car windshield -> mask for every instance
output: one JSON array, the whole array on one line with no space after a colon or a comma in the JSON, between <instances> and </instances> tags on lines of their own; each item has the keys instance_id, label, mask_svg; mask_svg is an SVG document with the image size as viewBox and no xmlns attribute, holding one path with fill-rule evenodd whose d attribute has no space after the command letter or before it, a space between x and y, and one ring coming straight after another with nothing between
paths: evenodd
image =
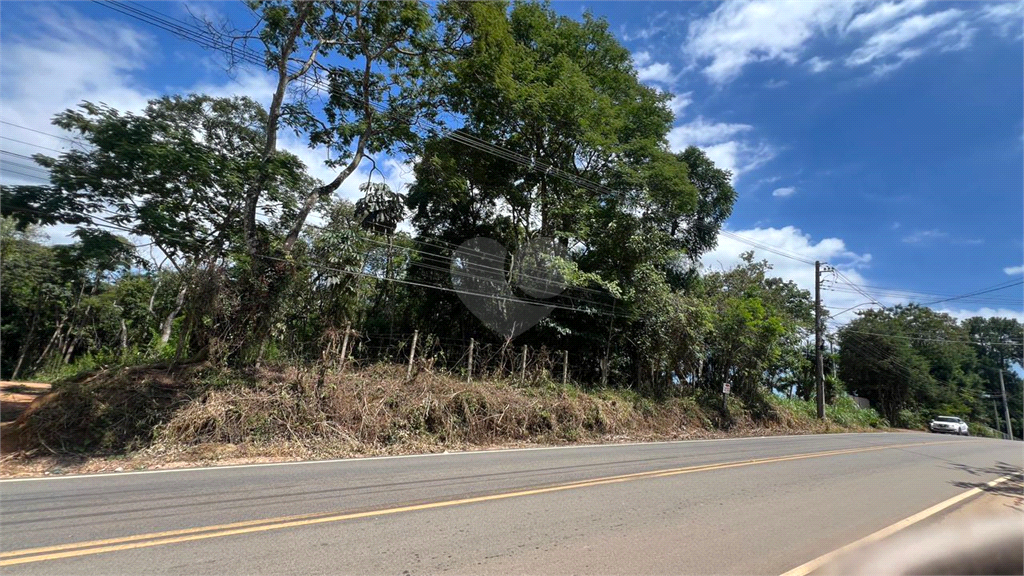
<instances>
[{"instance_id":1,"label":"car windshield","mask_svg":"<svg viewBox=\"0 0 1024 576\"><path fill-rule=\"evenodd\" d=\"M953 417L945 417L939 416L936 420L940 422L958 422L958 419Z\"/></svg>"}]
</instances>

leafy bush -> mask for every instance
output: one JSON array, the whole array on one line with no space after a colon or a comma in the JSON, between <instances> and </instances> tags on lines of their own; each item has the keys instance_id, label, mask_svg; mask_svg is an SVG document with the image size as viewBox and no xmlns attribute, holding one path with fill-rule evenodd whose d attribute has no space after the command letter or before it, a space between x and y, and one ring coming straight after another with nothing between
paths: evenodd
<instances>
[{"instance_id":1,"label":"leafy bush","mask_svg":"<svg viewBox=\"0 0 1024 576\"><path fill-rule=\"evenodd\" d=\"M888 427L888 423L875 409L862 409L849 395L841 394L833 404L827 404L825 408L826 419L839 426L853 428L879 428ZM775 397L773 403L789 412L799 420L815 420L817 415L816 400L804 400L796 398L789 399Z\"/></svg>"},{"instance_id":2,"label":"leafy bush","mask_svg":"<svg viewBox=\"0 0 1024 576\"><path fill-rule=\"evenodd\" d=\"M915 429L923 429L925 426L924 417L919 413L910 409L903 409L898 412L894 419L893 425L898 428Z\"/></svg>"}]
</instances>

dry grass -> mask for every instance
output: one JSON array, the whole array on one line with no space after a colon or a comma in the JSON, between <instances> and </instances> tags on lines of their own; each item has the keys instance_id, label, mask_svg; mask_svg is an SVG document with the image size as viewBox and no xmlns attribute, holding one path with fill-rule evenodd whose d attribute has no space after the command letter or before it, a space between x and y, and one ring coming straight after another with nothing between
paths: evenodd
<instances>
[{"instance_id":1,"label":"dry grass","mask_svg":"<svg viewBox=\"0 0 1024 576\"><path fill-rule=\"evenodd\" d=\"M706 409L692 398L676 397L656 401L626 392L606 390L588 393L549 382L481 381L470 383L423 369L406 381L404 366L378 365L355 371L320 372L291 367L244 373L198 365L183 367L138 367L87 374L56 385L52 393L38 400L15 423L24 451L2 458L3 475L37 474L56 468L78 472L243 462L484 449L541 444L651 440L837 431L841 428L827 422L819 422L779 405L757 418L735 400L730 405L730 424L725 431L717 409Z\"/></svg>"}]
</instances>

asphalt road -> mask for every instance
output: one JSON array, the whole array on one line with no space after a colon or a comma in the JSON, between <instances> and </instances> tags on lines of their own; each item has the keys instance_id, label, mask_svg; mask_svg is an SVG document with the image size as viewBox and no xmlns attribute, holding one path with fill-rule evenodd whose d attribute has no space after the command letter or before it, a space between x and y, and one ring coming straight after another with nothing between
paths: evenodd
<instances>
[{"instance_id":1,"label":"asphalt road","mask_svg":"<svg viewBox=\"0 0 1024 576\"><path fill-rule=\"evenodd\" d=\"M568 574L572 573L779 574L1024 465L1021 443L914 433L801 436L503 451L8 481L0 482L0 565L4 574L296 574L327 573L396 574Z\"/></svg>"}]
</instances>

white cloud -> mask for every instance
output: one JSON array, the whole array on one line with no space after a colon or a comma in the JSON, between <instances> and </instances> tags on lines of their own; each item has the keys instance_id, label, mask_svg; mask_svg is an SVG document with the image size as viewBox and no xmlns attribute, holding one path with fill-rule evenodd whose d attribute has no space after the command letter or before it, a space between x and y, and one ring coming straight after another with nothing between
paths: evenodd
<instances>
[{"instance_id":1,"label":"white cloud","mask_svg":"<svg viewBox=\"0 0 1024 576\"><path fill-rule=\"evenodd\" d=\"M673 149L681 150L690 145L701 146L723 142L743 132L751 131L753 127L747 124L710 122L702 117L698 118L686 124L674 127L667 136Z\"/></svg>"},{"instance_id":2,"label":"white cloud","mask_svg":"<svg viewBox=\"0 0 1024 576\"><path fill-rule=\"evenodd\" d=\"M74 136L49 123L56 113L75 106L85 100L105 103L119 110L140 111L155 93L141 86L132 75L154 61L155 41L151 36L114 21L86 19L70 8L45 6L36 9L34 26L22 28L4 37L0 72L3 78L0 93L5 121L65 137ZM60 149L68 146L67 142L25 130L5 126L4 131L10 136L33 144ZM41 152L39 147L5 143L5 149L24 154Z\"/></svg>"},{"instance_id":3,"label":"white cloud","mask_svg":"<svg viewBox=\"0 0 1024 576\"><path fill-rule=\"evenodd\" d=\"M780 88L785 86L789 84L789 80L779 79L772 79L764 83L765 88L771 89Z\"/></svg>"},{"instance_id":4,"label":"white cloud","mask_svg":"<svg viewBox=\"0 0 1024 576\"><path fill-rule=\"evenodd\" d=\"M753 62L777 60L792 64L797 62L806 44L815 36L829 30L838 30L847 23L858 6L857 2L810 2L798 0L755 0L757 1L723 3L707 17L691 23L683 50L695 62L708 62L702 71L713 82L721 84L736 78L745 66Z\"/></svg>"},{"instance_id":5,"label":"white cloud","mask_svg":"<svg viewBox=\"0 0 1024 576\"><path fill-rule=\"evenodd\" d=\"M962 16L963 12L958 9L949 9L944 11L923 15L918 14L905 19L890 28L878 32L873 35L860 47L852 52L846 60L847 66L857 66L864 65L897 53L907 44L925 35L954 21ZM902 62L913 58L900 57Z\"/></svg>"},{"instance_id":6,"label":"white cloud","mask_svg":"<svg viewBox=\"0 0 1024 576\"><path fill-rule=\"evenodd\" d=\"M796 283L799 287L812 293L814 289L814 266L748 245L742 240L748 240L775 248L810 262L817 260L829 263L837 268L852 282L859 284L870 284L859 271L871 261L871 254L858 254L848 249L844 241L838 238L825 238L815 242L811 236L792 226L779 228L764 228L756 227L752 229L729 231L742 239L720 234L717 247L702 256L701 261L706 270L730 269L741 263L740 254L753 250L756 260L767 260L773 267L771 274ZM824 290L822 296L823 304L835 313L866 301L862 295L828 290ZM885 305L898 304L900 300L879 300ZM839 318L843 320L854 317L852 312Z\"/></svg>"},{"instance_id":7,"label":"white cloud","mask_svg":"<svg viewBox=\"0 0 1024 576\"><path fill-rule=\"evenodd\" d=\"M814 266L806 262L821 261L834 266L850 282L867 288L874 284L861 272L872 260L871 254L859 254L849 249L843 240L838 238L825 238L815 242L811 236L792 226L779 228L760 228L727 231L732 235L719 234L717 247L702 256L701 263L706 271L727 270L741 264L740 254L753 250L756 260L767 260L772 266L771 275L795 282L799 287L812 293L814 289ZM837 323L842 324L855 318L857 311L878 308L880 304L887 307L911 302L910 298L890 296L874 296L875 302L859 293L833 290L830 283L826 282L822 294L823 305L832 313ZM975 316L1016 318L1024 323L1024 310L1003 307L999 308L982 307L974 309L935 308L960 320ZM772 247L805 261L799 261L745 244L744 239ZM1024 266L1014 268L1024 274ZM830 281L831 275L826 272L824 278Z\"/></svg>"},{"instance_id":8,"label":"white cloud","mask_svg":"<svg viewBox=\"0 0 1024 576\"><path fill-rule=\"evenodd\" d=\"M856 15L846 27L846 31L860 32L877 28L894 20L921 9L926 4L925 0L906 0L902 2L891 2L879 4L869 10Z\"/></svg>"},{"instance_id":9,"label":"white cloud","mask_svg":"<svg viewBox=\"0 0 1024 576\"><path fill-rule=\"evenodd\" d=\"M77 145L61 138L75 139L75 135L51 124L53 116L84 101L102 102L122 111L141 111L156 94L136 81L132 75L158 60L155 40L150 35L116 21L85 18L74 9L59 5L34 8L34 25L22 27L3 37L3 56L0 60L0 98L3 120L27 129L4 124L2 129L5 136L20 141L4 140L3 149L26 156L41 153L51 155L73 148ZM69 235L74 227L56 226L45 230L53 243L71 242ZM37 178L25 178L4 170L0 177L4 184L42 184ZM45 175L40 169L26 170L14 168L27 174ZM19 160L18 165L35 166L31 160Z\"/></svg>"},{"instance_id":10,"label":"white cloud","mask_svg":"<svg viewBox=\"0 0 1024 576\"><path fill-rule=\"evenodd\" d=\"M681 116L686 107L688 107L692 102L692 92L687 92L680 95L674 95L668 103L669 107L677 118Z\"/></svg>"},{"instance_id":11,"label":"white cloud","mask_svg":"<svg viewBox=\"0 0 1024 576\"><path fill-rule=\"evenodd\" d=\"M1024 274L1024 266L1014 266L1010 267L1003 268L1004 273L1008 275L1014 276Z\"/></svg>"},{"instance_id":12,"label":"white cloud","mask_svg":"<svg viewBox=\"0 0 1024 576\"><path fill-rule=\"evenodd\" d=\"M620 34L625 42L639 39L644 40L648 40L656 36L666 29L668 13L663 11L648 18L647 26L638 29L633 34L627 31L625 25L620 25Z\"/></svg>"},{"instance_id":13,"label":"white cloud","mask_svg":"<svg viewBox=\"0 0 1024 576\"><path fill-rule=\"evenodd\" d=\"M795 187L781 187L783 188L778 188L773 191L772 194L773 197L788 197L794 194L796 191Z\"/></svg>"},{"instance_id":14,"label":"white cloud","mask_svg":"<svg viewBox=\"0 0 1024 576\"><path fill-rule=\"evenodd\" d=\"M802 61L811 73L819 73L829 68L833 61L820 55L804 56L810 47L828 40L847 55L837 57L851 67L871 65L875 76L882 76L930 51L946 52L962 50L970 46L981 24L994 27L1000 36L1009 36L1012 30L1022 38L1021 24L1024 8L1021 2L1002 2L978 6L943 9L926 12L928 4L923 0L892 1L883 3L859 1L818 2L799 0L747 0L720 3L709 15L691 22L682 48L691 65L700 68L712 83L723 84L735 79L746 66L760 62L774 61L794 65ZM844 46L855 42L852 51Z\"/></svg>"},{"instance_id":15,"label":"white cloud","mask_svg":"<svg viewBox=\"0 0 1024 576\"><path fill-rule=\"evenodd\" d=\"M938 35L934 44L941 52L959 51L970 47L978 30L970 25L966 22L959 22L954 27L942 32Z\"/></svg>"},{"instance_id":16,"label":"white cloud","mask_svg":"<svg viewBox=\"0 0 1024 576\"><path fill-rule=\"evenodd\" d=\"M637 69L637 77L640 82L651 82L663 84L670 84L674 82L677 76L673 74L671 65L663 62L653 62Z\"/></svg>"},{"instance_id":17,"label":"white cloud","mask_svg":"<svg viewBox=\"0 0 1024 576\"><path fill-rule=\"evenodd\" d=\"M894 222L893 222L890 228L892 230L896 230L900 228L901 227L901 223L897 221L896 221Z\"/></svg>"},{"instance_id":18,"label":"white cloud","mask_svg":"<svg viewBox=\"0 0 1024 576\"><path fill-rule=\"evenodd\" d=\"M1024 16L1024 2L1019 1L1004 1L988 4L982 7L979 16L979 20L983 22L994 26L997 34L1004 37L1009 36L1013 28L1018 30L1017 36L1020 36L1020 30Z\"/></svg>"},{"instance_id":19,"label":"white cloud","mask_svg":"<svg viewBox=\"0 0 1024 576\"><path fill-rule=\"evenodd\" d=\"M817 56L814 56L805 62L812 73L820 73L831 67L832 61L823 59Z\"/></svg>"},{"instance_id":20,"label":"white cloud","mask_svg":"<svg viewBox=\"0 0 1024 576\"><path fill-rule=\"evenodd\" d=\"M921 244L933 240L947 237L948 233L942 231L937 229L933 229L929 230L920 230L906 236L902 240L902 242L910 244Z\"/></svg>"},{"instance_id":21,"label":"white cloud","mask_svg":"<svg viewBox=\"0 0 1024 576\"><path fill-rule=\"evenodd\" d=\"M955 309L945 308L937 309L937 311L948 314L960 321L973 317L983 317L990 318L995 317L1015 319L1024 323L1024 310L1018 309L981 307L976 309Z\"/></svg>"},{"instance_id":22,"label":"white cloud","mask_svg":"<svg viewBox=\"0 0 1024 576\"><path fill-rule=\"evenodd\" d=\"M652 59L648 51L643 51L632 54L635 66L643 66L649 63Z\"/></svg>"},{"instance_id":23,"label":"white cloud","mask_svg":"<svg viewBox=\"0 0 1024 576\"><path fill-rule=\"evenodd\" d=\"M693 121L673 128L668 135L669 147L674 151L680 151L691 145L700 147L714 163L717 167L731 171L733 175L733 184L737 182L741 174L757 168L776 156L776 150L770 145L763 143L752 143L735 138L752 130L752 126L746 124L711 122L700 116Z\"/></svg>"}]
</instances>

